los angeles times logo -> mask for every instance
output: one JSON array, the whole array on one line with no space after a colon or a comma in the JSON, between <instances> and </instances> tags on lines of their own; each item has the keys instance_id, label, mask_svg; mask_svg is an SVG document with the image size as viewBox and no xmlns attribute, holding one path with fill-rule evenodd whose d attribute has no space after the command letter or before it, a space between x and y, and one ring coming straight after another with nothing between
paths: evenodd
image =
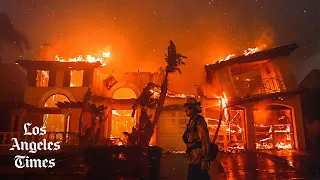
<instances>
[{"instance_id":1,"label":"los angeles times logo","mask_svg":"<svg viewBox=\"0 0 320 180\"><path fill-rule=\"evenodd\" d=\"M29 153L35 154L39 151L57 151L60 149L60 145L61 141L54 142L48 141L45 138L38 142L28 142L24 141L18 142L18 139L14 137L13 139L12 137L12 145L9 151L15 151L13 150L22 151L26 151ZM14 163L15 167L20 169L25 168L53 168L55 165L55 159L33 159L26 155L16 155L14 158ZM31 135L37 136L37 135L41 136L46 134L46 131L45 127L40 127L35 126L30 129L31 124L33 123L25 123L24 126L24 136L33 136Z\"/></svg>"}]
</instances>

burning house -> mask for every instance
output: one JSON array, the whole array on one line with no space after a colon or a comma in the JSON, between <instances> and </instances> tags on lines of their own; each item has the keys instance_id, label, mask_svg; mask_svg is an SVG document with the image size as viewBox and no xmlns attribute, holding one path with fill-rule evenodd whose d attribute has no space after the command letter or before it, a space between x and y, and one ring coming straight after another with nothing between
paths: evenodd
<instances>
[{"instance_id":1,"label":"burning house","mask_svg":"<svg viewBox=\"0 0 320 180\"><path fill-rule=\"evenodd\" d=\"M305 141L299 90L291 71L287 57L297 48L297 44L291 44L264 51L249 53L205 66L207 76L206 95L212 94L224 97L226 110L226 113L218 139L219 143L224 149L241 148L251 151L258 149L305 149ZM206 109L206 117L210 128L215 129L217 122L213 120L218 118L219 111L216 107L211 109Z\"/></svg>"},{"instance_id":2,"label":"burning house","mask_svg":"<svg viewBox=\"0 0 320 180\"><path fill-rule=\"evenodd\" d=\"M252 151L259 149L305 149L304 131L301 110L299 89L290 70L287 57L297 48L296 43L258 52L255 48L247 50L243 56L236 57L232 55L214 64L206 65L207 83L198 86L198 96L202 102L203 115L207 121L212 138L222 114L223 120L218 136L217 142L222 150L230 151L238 149ZM85 111L81 117L81 107L56 107L57 102L80 102L89 87L92 92L95 104L107 106L105 112L108 116L100 126L100 138L123 138L123 131L131 132L133 127L138 123L139 111L131 118L132 107L145 86L150 82L160 85L164 76L164 71L160 68L158 72L106 72L104 58L111 56L108 52L102 54L103 58L96 58L92 56L82 57L66 60L59 58L54 61L16 61L25 70L28 83L24 91L24 106L20 106L11 111L9 132L21 132L21 123L26 122L31 122L37 125L45 125L48 132L52 132L52 138L66 140L65 143L77 142L75 136L79 131L79 122L83 121L83 126L90 126L91 113ZM158 123L150 143L171 151L184 151L185 147L181 138L188 121L182 106L188 96L177 92L169 91Z\"/></svg>"},{"instance_id":3,"label":"burning house","mask_svg":"<svg viewBox=\"0 0 320 180\"><path fill-rule=\"evenodd\" d=\"M107 115L105 120L100 126L100 138L123 138L123 132L130 132L136 124L140 114L139 110L132 119L131 115L134 103L147 83L161 84L164 74L162 69L155 73L147 72L131 72L109 73L105 71L104 64L101 59L92 57L92 58L81 60L77 58L69 60L58 59L55 61L42 61L20 60L15 63L26 72L24 77L27 81L23 91L23 100L16 106L11 108L9 118L10 124L6 131L5 136L9 136L14 132L21 135L23 122L30 122L38 126L46 126L48 136L49 139L64 140L64 143L78 144L79 138L75 136L79 131L79 123L81 120L84 128L90 126L91 116L90 112L86 111L81 115L81 106L65 107L57 106L57 102L81 102L89 87L93 95L93 100L96 105L104 105L109 108L105 112ZM169 90L163 113L160 119L168 119L168 121L161 121L150 144L161 144L169 150L176 150L176 144L168 145L168 138L174 142L180 142L180 135L186 124L186 120L182 106L187 96ZM179 118L184 127L179 129L175 129L175 124ZM169 134L166 131L170 125L174 127ZM185 148L181 145L180 150ZM4 139L10 139L9 137Z\"/></svg>"}]
</instances>

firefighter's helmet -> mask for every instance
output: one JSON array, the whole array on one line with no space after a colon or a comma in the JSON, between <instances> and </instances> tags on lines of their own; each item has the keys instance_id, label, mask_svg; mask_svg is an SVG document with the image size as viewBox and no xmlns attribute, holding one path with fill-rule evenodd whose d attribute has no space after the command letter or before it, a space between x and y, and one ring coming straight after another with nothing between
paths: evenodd
<instances>
[{"instance_id":1,"label":"firefighter's helmet","mask_svg":"<svg viewBox=\"0 0 320 180\"><path fill-rule=\"evenodd\" d=\"M193 98L188 98L186 102L185 104L184 102L184 107L193 108L197 109L200 113L201 111L201 101L200 103L197 99Z\"/></svg>"}]
</instances>

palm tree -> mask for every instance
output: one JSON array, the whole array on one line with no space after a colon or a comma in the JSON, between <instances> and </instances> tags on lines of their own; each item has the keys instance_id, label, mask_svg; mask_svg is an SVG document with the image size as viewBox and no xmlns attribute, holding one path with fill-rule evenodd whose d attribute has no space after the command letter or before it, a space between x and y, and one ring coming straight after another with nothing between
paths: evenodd
<instances>
[{"instance_id":1,"label":"palm tree","mask_svg":"<svg viewBox=\"0 0 320 180\"><path fill-rule=\"evenodd\" d=\"M103 105L98 106L97 107L95 103L91 103L90 105L89 103L89 110L91 113L91 121L90 132L91 136L92 144L96 144L99 140L100 136L100 124L104 122L106 120L105 113L104 113L107 108L107 107ZM99 125L97 128L97 124Z\"/></svg>"},{"instance_id":2,"label":"palm tree","mask_svg":"<svg viewBox=\"0 0 320 180\"><path fill-rule=\"evenodd\" d=\"M169 74L177 72L181 74L180 65L185 65L183 59L188 58L183 55L176 52L176 47L173 41L171 39L168 48L168 54L165 55L165 60L167 64L165 69L165 73L163 81L160 87L150 82L144 89L140 96L138 98L133 108L132 118L138 105L140 105L141 113L139 120L139 126L137 134L132 134L132 136L138 136L138 138L132 138L134 139L138 139L138 142L131 142L134 143L144 145L148 145L154 132L154 130L160 116L161 112L168 90L168 80ZM147 115L147 109L153 107L156 106L155 115L154 113L153 121L151 121L151 115ZM160 89L160 94L158 99L152 98L155 89Z\"/></svg>"},{"instance_id":3,"label":"palm tree","mask_svg":"<svg viewBox=\"0 0 320 180\"><path fill-rule=\"evenodd\" d=\"M170 39L170 44L168 47L168 53L169 54L165 55L165 60L167 64L166 68L165 69L165 74L164 79L161 85L161 90L159 98L158 105L157 105L154 117L152 124L153 129L157 123L161 113L161 110L164 104L165 99L168 89L168 78L169 74L177 72L179 72L181 75L182 73L179 67L181 65L185 65L185 62L183 62L183 59L187 58L187 57L179 53L176 53L176 47L173 41L171 40Z\"/></svg>"},{"instance_id":4,"label":"palm tree","mask_svg":"<svg viewBox=\"0 0 320 180\"><path fill-rule=\"evenodd\" d=\"M100 124L104 122L106 118L104 111L108 108L104 105L97 106L94 101L93 101L91 92L89 88L83 98L82 102L56 102L58 103L56 105L60 108L81 108L79 122L79 133L80 139L82 139L80 143L82 144L89 145L95 144L98 142L100 133L100 126L96 127L97 124ZM91 120L90 127L83 127L83 123L82 119L83 117L83 113L88 110L91 114ZM83 134L84 130L87 133Z\"/></svg>"}]
</instances>

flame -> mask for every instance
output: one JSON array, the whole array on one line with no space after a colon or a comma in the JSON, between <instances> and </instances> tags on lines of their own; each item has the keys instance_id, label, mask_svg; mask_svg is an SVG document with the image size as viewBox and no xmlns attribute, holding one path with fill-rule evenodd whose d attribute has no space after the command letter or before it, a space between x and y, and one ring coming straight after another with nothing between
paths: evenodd
<instances>
[{"instance_id":1,"label":"flame","mask_svg":"<svg viewBox=\"0 0 320 180\"><path fill-rule=\"evenodd\" d=\"M39 70L37 70L36 85L38 87L47 87L49 84L49 71Z\"/></svg>"},{"instance_id":2,"label":"flame","mask_svg":"<svg viewBox=\"0 0 320 180\"><path fill-rule=\"evenodd\" d=\"M259 48L257 47L253 47L255 48L249 48L245 50L244 49L243 55L247 56L255 53L259 51ZM235 57L235 54L230 54L226 56L226 58L218 60L217 62L219 63L223 61L226 61Z\"/></svg>"},{"instance_id":3,"label":"flame","mask_svg":"<svg viewBox=\"0 0 320 180\"><path fill-rule=\"evenodd\" d=\"M76 62L80 61L85 62L90 62L92 63L99 62L104 66L106 65L106 61L108 57L109 58L111 54L110 52L99 52L99 56L96 56L98 57L88 54L84 56L86 57L81 56L83 55L79 55L79 56L74 58L64 59L58 55L56 55L56 61L65 62Z\"/></svg>"},{"instance_id":4,"label":"flame","mask_svg":"<svg viewBox=\"0 0 320 180\"><path fill-rule=\"evenodd\" d=\"M259 127L267 129L262 132L265 137L261 139L256 139L256 149L263 150L269 150L273 149L284 150L288 150L293 148L292 131L291 124L282 124L270 125L257 124L253 125L257 128ZM222 125L221 123L221 129L223 132L221 135L226 135L225 133L235 134L236 133L240 133L244 132L242 128L239 125L231 123L229 120L229 114L227 108L228 103L228 99L224 91L221 96L215 96L220 98L220 104L225 111L223 112L224 120ZM224 151L235 152L238 150L244 150L244 146L240 144L236 143L232 143L232 145L230 144L224 147ZM207 122L209 127L214 128L212 129L217 129L217 124L212 124ZM220 120L210 118L206 118L206 120L212 120L217 122ZM220 140L219 143L227 143ZM219 134L220 135L220 131Z\"/></svg>"},{"instance_id":5,"label":"flame","mask_svg":"<svg viewBox=\"0 0 320 180\"><path fill-rule=\"evenodd\" d=\"M248 55L256 53L259 49L257 47L253 48L248 48L246 51L245 49L243 54L246 56L248 56Z\"/></svg>"},{"instance_id":6,"label":"flame","mask_svg":"<svg viewBox=\"0 0 320 180\"><path fill-rule=\"evenodd\" d=\"M219 63L223 61L226 61L230 59L235 57L235 54L230 54L224 59L222 59L218 60L218 64Z\"/></svg>"},{"instance_id":7,"label":"flame","mask_svg":"<svg viewBox=\"0 0 320 180\"><path fill-rule=\"evenodd\" d=\"M84 57L81 55L78 56L78 57L66 59L63 58L58 55L55 56L55 60L61 62L88 62L92 63L99 62L103 65L101 66L105 66L107 62L107 60L111 55L112 54L108 51L105 52L101 51L98 54L98 56L94 56L90 54L85 55L85 57ZM70 83L70 87L81 87L82 85L81 81L82 83L83 71L81 75L80 73L74 74L74 73L72 70L70 73L71 78Z\"/></svg>"}]
</instances>

